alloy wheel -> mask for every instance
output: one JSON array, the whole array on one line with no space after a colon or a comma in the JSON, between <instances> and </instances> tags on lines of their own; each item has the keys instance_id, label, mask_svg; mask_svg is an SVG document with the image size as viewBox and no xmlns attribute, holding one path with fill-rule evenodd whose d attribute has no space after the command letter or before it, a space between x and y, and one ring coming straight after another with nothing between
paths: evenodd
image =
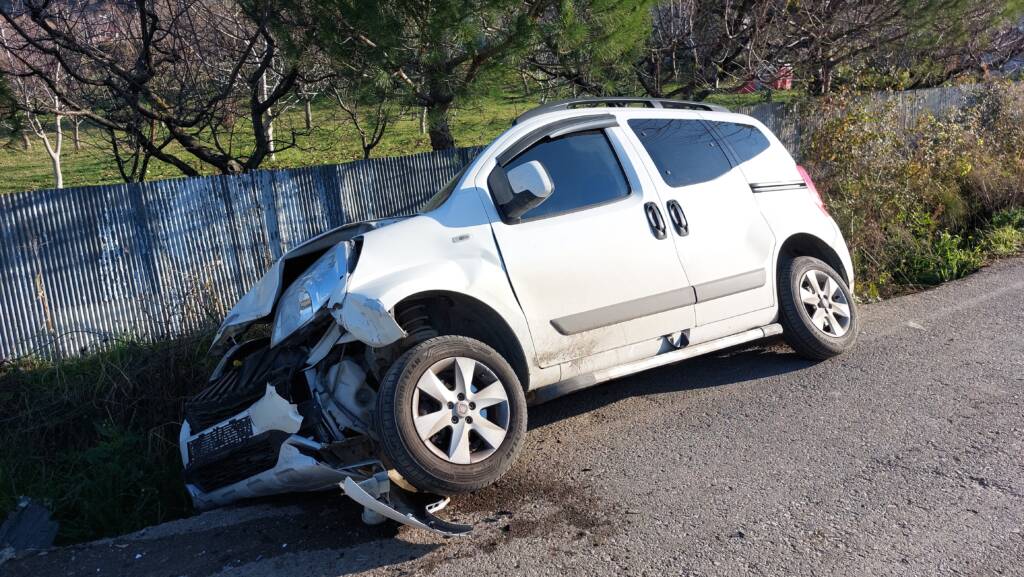
<instances>
[{"instance_id":1,"label":"alloy wheel","mask_svg":"<svg viewBox=\"0 0 1024 577\"><path fill-rule=\"evenodd\" d=\"M507 437L510 418L509 398L504 386L492 370L483 363L467 357L451 357L437 362L427 369L417 382L412 401L413 424L420 439L431 452L448 462L455 464L477 463L491 456Z\"/></svg>"},{"instance_id":2,"label":"alloy wheel","mask_svg":"<svg viewBox=\"0 0 1024 577\"><path fill-rule=\"evenodd\" d=\"M838 338L843 336L849 331L851 324L851 308L846 294L842 289L839 283L828 274L820 270L810 269L802 276L799 287L800 299L807 312L812 324L816 329L829 336Z\"/></svg>"}]
</instances>

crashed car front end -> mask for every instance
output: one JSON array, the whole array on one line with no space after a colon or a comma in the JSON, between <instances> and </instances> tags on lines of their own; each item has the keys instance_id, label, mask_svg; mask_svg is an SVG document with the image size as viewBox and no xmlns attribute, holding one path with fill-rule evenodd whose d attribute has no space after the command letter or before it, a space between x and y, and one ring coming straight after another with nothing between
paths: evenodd
<instances>
[{"instance_id":1,"label":"crashed car front end","mask_svg":"<svg viewBox=\"0 0 1024 577\"><path fill-rule=\"evenodd\" d=\"M397 487L380 457L371 424L380 367L386 366L388 353L410 337L379 301L348 291L348 280L358 261L360 235L387 222L344 227L310 241L282 256L228 314L215 338L212 351L224 353L206 388L187 403L179 441L187 489L197 509L207 509L247 498L290 492L339 488L362 505L366 522L378 522L387 518L447 534L460 534L469 529L432 517L448 500L404 491Z\"/></svg>"}]
</instances>

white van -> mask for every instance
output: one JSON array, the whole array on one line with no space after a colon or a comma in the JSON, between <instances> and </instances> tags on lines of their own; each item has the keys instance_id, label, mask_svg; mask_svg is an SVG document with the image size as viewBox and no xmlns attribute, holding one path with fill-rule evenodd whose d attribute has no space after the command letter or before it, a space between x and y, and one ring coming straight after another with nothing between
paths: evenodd
<instances>
[{"instance_id":1,"label":"white van","mask_svg":"<svg viewBox=\"0 0 1024 577\"><path fill-rule=\"evenodd\" d=\"M524 114L414 216L349 225L322 235L285 254L232 310L217 333L214 349L227 350L207 389L187 403L180 440L188 491L201 509L257 495L338 487L365 506L367 521L390 519L451 534L467 530L432 517L450 495L476 490L496 481L514 461L526 431L527 405L642 370L782 333L798 354L824 360L853 346L858 330L850 256L842 236L808 176L769 130L752 118L704 104L652 99L583 99L550 104Z\"/></svg>"}]
</instances>

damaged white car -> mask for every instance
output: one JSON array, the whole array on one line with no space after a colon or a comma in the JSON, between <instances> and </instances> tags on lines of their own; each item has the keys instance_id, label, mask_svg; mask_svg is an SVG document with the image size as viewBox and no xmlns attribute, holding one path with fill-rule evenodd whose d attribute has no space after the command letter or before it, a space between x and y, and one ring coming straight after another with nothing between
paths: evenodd
<instances>
[{"instance_id":1,"label":"damaged white car","mask_svg":"<svg viewBox=\"0 0 1024 577\"><path fill-rule=\"evenodd\" d=\"M527 405L632 373L781 333L799 354L824 360L852 346L858 333L851 260L840 232L808 177L769 130L752 118L702 104L648 98L562 101L527 112L414 216L349 225L320 236L285 254L232 310L218 332L213 348L224 355L205 390L187 403L180 441L187 487L197 507L207 508L258 495L340 488L364 507L367 522L389 519L450 535L469 530L433 517L451 495L477 490L496 481L513 463L526 431Z\"/></svg>"}]
</instances>

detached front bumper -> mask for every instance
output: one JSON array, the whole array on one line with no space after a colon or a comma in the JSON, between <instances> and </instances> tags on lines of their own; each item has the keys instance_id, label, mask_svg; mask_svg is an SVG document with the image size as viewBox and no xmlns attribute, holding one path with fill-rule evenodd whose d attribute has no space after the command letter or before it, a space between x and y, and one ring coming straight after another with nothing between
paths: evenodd
<instances>
[{"instance_id":1,"label":"detached front bumper","mask_svg":"<svg viewBox=\"0 0 1024 577\"><path fill-rule=\"evenodd\" d=\"M257 436L217 457L216 461L197 463L185 470L186 487L197 509L207 509L228 504L243 499L290 492L318 491L332 488L343 482L351 473L329 467L308 453L320 450L320 444L300 436L271 432Z\"/></svg>"},{"instance_id":2,"label":"detached front bumper","mask_svg":"<svg viewBox=\"0 0 1024 577\"><path fill-rule=\"evenodd\" d=\"M447 536L465 535L471 527L442 521L432 515L448 503L448 499L421 494L411 495L392 485L386 469L375 454L375 446L367 436L357 436L341 442L325 444L299 434L303 419L297 407L280 396L272 386L267 386L264 396L242 412L193 434L190 423L186 420L179 435L187 491L197 509L205 510L244 499L284 493L318 491L340 488L364 508L363 520L374 524L388 519Z\"/></svg>"}]
</instances>

